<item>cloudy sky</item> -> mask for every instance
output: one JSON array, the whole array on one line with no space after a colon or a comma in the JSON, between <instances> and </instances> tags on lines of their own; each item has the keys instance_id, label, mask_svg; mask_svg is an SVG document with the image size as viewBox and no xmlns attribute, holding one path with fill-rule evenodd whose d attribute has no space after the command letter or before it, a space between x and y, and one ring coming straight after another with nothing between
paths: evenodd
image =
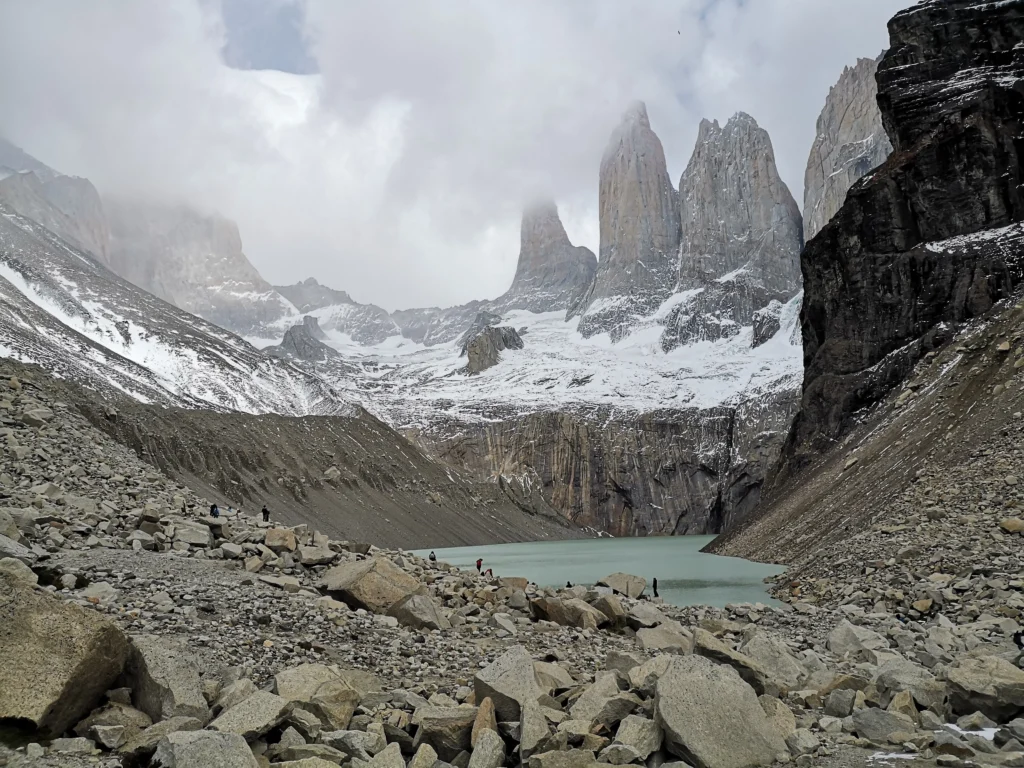
<instances>
[{"instance_id":1,"label":"cloudy sky","mask_svg":"<svg viewBox=\"0 0 1024 768\"><path fill-rule=\"evenodd\" d=\"M799 201L806 158L825 96L845 65L880 52L887 45L886 20L912 0L453 0L88 0L4 0L0 13L0 134L60 171L89 177L104 194L184 201L238 221L248 256L269 281L290 283L308 276L389 308L452 304L501 294L515 271L520 207L532 198L551 197L558 201L570 238L597 251L597 171L602 149L626 104L643 99L677 182L689 156L701 116L723 121L740 109L753 115L771 134L782 175Z\"/></svg>"}]
</instances>

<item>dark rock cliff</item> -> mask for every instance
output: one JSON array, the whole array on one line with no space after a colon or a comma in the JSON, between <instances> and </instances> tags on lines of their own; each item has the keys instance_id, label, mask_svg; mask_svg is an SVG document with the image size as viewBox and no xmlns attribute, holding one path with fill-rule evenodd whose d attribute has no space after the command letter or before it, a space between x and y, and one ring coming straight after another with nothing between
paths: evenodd
<instances>
[{"instance_id":1,"label":"dark rock cliff","mask_svg":"<svg viewBox=\"0 0 1024 768\"><path fill-rule=\"evenodd\" d=\"M802 403L783 457L780 480L807 464L815 452L830 448L855 421L856 412L874 404L907 375L917 359L944 341L950 332L949 324L982 315L1024 279L1024 253L1020 245L1020 222L1024 216L1024 197L1021 192L1024 102L1024 4L932 0L903 11L890 20L890 48L877 67L878 103L894 152L883 165L856 184L831 222L807 245L802 254L805 296L801 318L805 369Z\"/></svg>"}]
</instances>

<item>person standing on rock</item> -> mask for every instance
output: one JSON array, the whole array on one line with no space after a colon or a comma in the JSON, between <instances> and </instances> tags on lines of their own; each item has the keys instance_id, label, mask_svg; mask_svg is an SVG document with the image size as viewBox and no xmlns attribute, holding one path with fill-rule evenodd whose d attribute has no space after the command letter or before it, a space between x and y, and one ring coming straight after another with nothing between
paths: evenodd
<instances>
[{"instance_id":1,"label":"person standing on rock","mask_svg":"<svg viewBox=\"0 0 1024 768\"><path fill-rule=\"evenodd\" d=\"M431 563L434 564L437 562L437 558L435 552L433 551L432 550L429 554L428 558Z\"/></svg>"},{"instance_id":2,"label":"person standing on rock","mask_svg":"<svg viewBox=\"0 0 1024 768\"><path fill-rule=\"evenodd\" d=\"M652 584L653 595L656 599L659 597L658 588L658 581L656 577L652 579Z\"/></svg>"},{"instance_id":3,"label":"person standing on rock","mask_svg":"<svg viewBox=\"0 0 1024 768\"><path fill-rule=\"evenodd\" d=\"M220 514L218 505L214 503L211 506L210 510L210 514L212 518L219 518Z\"/></svg>"},{"instance_id":4,"label":"person standing on rock","mask_svg":"<svg viewBox=\"0 0 1024 768\"><path fill-rule=\"evenodd\" d=\"M479 574L482 572L482 565L483 561L481 557L476 560L476 568Z\"/></svg>"},{"instance_id":5,"label":"person standing on rock","mask_svg":"<svg viewBox=\"0 0 1024 768\"><path fill-rule=\"evenodd\" d=\"M267 523L269 520L270 512L266 505L263 505L262 512L263 522Z\"/></svg>"}]
</instances>

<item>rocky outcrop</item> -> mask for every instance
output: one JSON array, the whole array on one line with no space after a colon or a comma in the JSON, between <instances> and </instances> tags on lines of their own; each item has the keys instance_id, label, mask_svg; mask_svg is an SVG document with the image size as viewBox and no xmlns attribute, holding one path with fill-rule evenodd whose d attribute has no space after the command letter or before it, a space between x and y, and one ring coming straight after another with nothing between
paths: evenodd
<instances>
[{"instance_id":1,"label":"rocky outcrop","mask_svg":"<svg viewBox=\"0 0 1024 768\"><path fill-rule=\"evenodd\" d=\"M537 413L511 419L461 425L454 437L436 438L420 437L427 447L449 463L472 470L480 479L528 474L540 487L547 504L572 521L620 536L660 534L698 534L719 532L744 519L756 507L764 477L776 460L797 403L792 389L733 408L670 410L632 416L615 415L607 409L593 408L583 412Z\"/></svg>"},{"instance_id":2,"label":"rocky outcrop","mask_svg":"<svg viewBox=\"0 0 1024 768\"><path fill-rule=\"evenodd\" d=\"M600 255L593 285L569 311L569 317L580 316L579 331L586 337L608 331L614 339L627 334L636 316L651 315L672 292L676 282L677 255L680 238L680 220L677 194L669 178L662 143L651 129L645 105L638 102L628 110L612 137L601 162L599 185Z\"/></svg>"},{"instance_id":3,"label":"rocky outcrop","mask_svg":"<svg viewBox=\"0 0 1024 768\"><path fill-rule=\"evenodd\" d=\"M714 341L736 334L742 326L750 326L754 312L773 301L786 302L800 287L799 253L802 244L800 211L778 173L770 138L751 116L739 112L722 127L716 122L702 121L693 155L680 181L681 239L677 290L701 292L677 305L667 317L661 346L666 350L695 341Z\"/></svg>"},{"instance_id":4,"label":"rocky outcrop","mask_svg":"<svg viewBox=\"0 0 1024 768\"><path fill-rule=\"evenodd\" d=\"M856 181L881 164L893 150L883 127L881 114L878 108L875 75L879 59L862 58L852 67L845 68L839 80L830 90L824 107L817 121L815 139L809 156L804 179L804 205L803 216L805 241L810 241L843 205L848 191Z\"/></svg>"},{"instance_id":5,"label":"rocky outcrop","mask_svg":"<svg viewBox=\"0 0 1024 768\"><path fill-rule=\"evenodd\" d=\"M257 333L267 326L294 312L294 308L266 282L244 254L240 235L234 222L216 215L206 215L185 206L171 206L107 199L105 203L111 234L109 266L118 275L176 306L222 327L240 334Z\"/></svg>"},{"instance_id":6,"label":"rocky outcrop","mask_svg":"<svg viewBox=\"0 0 1024 768\"><path fill-rule=\"evenodd\" d=\"M402 331L386 310L374 304L362 304L353 300L347 292L336 290L320 284L313 277L290 286L273 286L275 290L289 301L302 313L316 313L310 315L319 320L323 328L346 334L357 344L372 345L377 344L392 336L400 335Z\"/></svg>"},{"instance_id":7,"label":"rocky outcrop","mask_svg":"<svg viewBox=\"0 0 1024 768\"><path fill-rule=\"evenodd\" d=\"M522 339L516 330L511 327L487 327L467 342L462 352L468 357L466 371L472 374L477 374L497 364L500 358L500 353L507 349L522 349L524 345Z\"/></svg>"},{"instance_id":8,"label":"rocky outcrop","mask_svg":"<svg viewBox=\"0 0 1024 768\"><path fill-rule=\"evenodd\" d=\"M311 362L317 362L340 356L337 351L321 341L313 335L314 326L305 322L302 324L291 327L285 334L280 345L263 350L268 354L277 357L301 360ZM317 325L314 330L319 330Z\"/></svg>"},{"instance_id":9,"label":"rocky outcrop","mask_svg":"<svg viewBox=\"0 0 1024 768\"><path fill-rule=\"evenodd\" d=\"M559 218L556 205L551 201L532 205L523 213L521 225L521 242L517 268L511 288L494 303L504 311L518 309L540 312L566 310L578 301L581 294L589 288L597 268L597 258L588 248L572 246Z\"/></svg>"},{"instance_id":10,"label":"rocky outcrop","mask_svg":"<svg viewBox=\"0 0 1024 768\"><path fill-rule=\"evenodd\" d=\"M895 153L878 169L852 187L842 208L802 252L805 296L801 315L805 366L802 404L786 449L784 476L806 464L817 452L829 449L852 422L854 413L874 404L909 372L915 361L949 337L952 323L983 314L1024 280L1021 221L1024 217L1019 129L1024 109L1019 83L1024 75L1024 14L1016 4L957 2L924 2L898 14L890 22L890 47L878 66L878 104Z\"/></svg>"}]
</instances>

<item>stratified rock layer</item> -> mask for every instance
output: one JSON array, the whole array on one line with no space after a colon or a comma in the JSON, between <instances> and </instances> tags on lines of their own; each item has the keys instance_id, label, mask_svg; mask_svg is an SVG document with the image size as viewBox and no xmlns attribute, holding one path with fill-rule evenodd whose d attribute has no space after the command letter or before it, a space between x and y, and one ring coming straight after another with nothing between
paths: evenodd
<instances>
[{"instance_id":1,"label":"stratified rock layer","mask_svg":"<svg viewBox=\"0 0 1024 768\"><path fill-rule=\"evenodd\" d=\"M981 315L1024 280L1020 222L1024 215L1019 140L1024 101L1019 85L1024 74L1024 11L1019 4L959 2L925 2L898 14L889 23L891 45L878 66L879 101L883 122L896 151L879 169L852 187L842 208L802 253L805 295L802 313L805 370L802 406L787 446L786 467L794 470L809 461L814 452L833 447L836 438L851 425L853 413L876 402L911 370L914 362L948 336L950 323Z\"/></svg>"},{"instance_id":2,"label":"stratified rock layer","mask_svg":"<svg viewBox=\"0 0 1024 768\"><path fill-rule=\"evenodd\" d=\"M815 139L809 156L804 179L804 239L809 242L842 206L852 185L870 171L882 164L893 149L885 132L877 102L877 88L875 78L878 60L864 58L858 60L855 66L845 68L838 82L830 90L824 107L817 121Z\"/></svg>"},{"instance_id":3,"label":"stratified rock layer","mask_svg":"<svg viewBox=\"0 0 1024 768\"><path fill-rule=\"evenodd\" d=\"M628 332L635 317L651 314L672 292L675 284L680 225L677 194L669 178L662 143L651 129L645 105L637 103L627 112L613 136L601 162L599 189L600 257L594 283L577 306L570 309L570 316L581 315L579 330L586 337L606 331L616 339Z\"/></svg>"}]
</instances>

